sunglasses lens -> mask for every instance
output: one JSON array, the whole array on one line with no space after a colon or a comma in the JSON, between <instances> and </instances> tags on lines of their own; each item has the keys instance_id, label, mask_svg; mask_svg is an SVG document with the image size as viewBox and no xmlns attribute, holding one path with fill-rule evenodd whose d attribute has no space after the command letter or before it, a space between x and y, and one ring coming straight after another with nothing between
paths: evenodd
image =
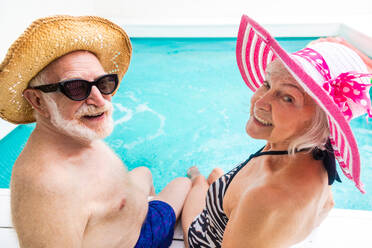
<instances>
[{"instance_id":1,"label":"sunglasses lens","mask_svg":"<svg viewBox=\"0 0 372 248\"><path fill-rule=\"evenodd\" d=\"M64 87L65 93L72 98L72 99L77 100L85 99L89 90L89 83L81 80L72 80L65 84Z\"/></svg>"},{"instance_id":2,"label":"sunglasses lens","mask_svg":"<svg viewBox=\"0 0 372 248\"><path fill-rule=\"evenodd\" d=\"M116 74L108 74L98 80L97 84L97 88L99 89L102 94L106 94L106 95L110 94L114 92L117 86L118 82L118 78Z\"/></svg>"}]
</instances>

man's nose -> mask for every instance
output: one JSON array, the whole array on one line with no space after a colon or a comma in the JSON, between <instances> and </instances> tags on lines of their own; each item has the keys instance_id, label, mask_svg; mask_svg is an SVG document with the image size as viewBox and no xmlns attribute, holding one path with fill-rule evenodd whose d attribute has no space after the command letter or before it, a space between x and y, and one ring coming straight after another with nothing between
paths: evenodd
<instances>
[{"instance_id":1,"label":"man's nose","mask_svg":"<svg viewBox=\"0 0 372 248\"><path fill-rule=\"evenodd\" d=\"M98 107L104 106L105 104L105 100L109 100L111 99L111 95L105 95L105 96L101 94L101 93L96 86L92 86L92 88L90 94L87 99L86 102L88 105L94 105ZM107 99L108 98L110 99Z\"/></svg>"}]
</instances>

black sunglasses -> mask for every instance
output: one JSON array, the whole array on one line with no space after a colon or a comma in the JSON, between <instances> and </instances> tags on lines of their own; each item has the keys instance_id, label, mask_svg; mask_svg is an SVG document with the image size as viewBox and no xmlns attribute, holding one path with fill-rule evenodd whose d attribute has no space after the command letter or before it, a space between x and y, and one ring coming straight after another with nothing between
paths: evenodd
<instances>
[{"instance_id":1,"label":"black sunglasses","mask_svg":"<svg viewBox=\"0 0 372 248\"><path fill-rule=\"evenodd\" d=\"M96 86L101 93L101 94L108 95L113 93L116 89L118 85L118 74L107 74L98 78L92 82L86 80L80 79L73 79L67 80L52 84L30 87L29 88L33 89L37 89L42 91L46 93L58 91L59 90L66 96L70 99L76 101L81 101L86 99L90 94L92 86Z\"/></svg>"}]
</instances>

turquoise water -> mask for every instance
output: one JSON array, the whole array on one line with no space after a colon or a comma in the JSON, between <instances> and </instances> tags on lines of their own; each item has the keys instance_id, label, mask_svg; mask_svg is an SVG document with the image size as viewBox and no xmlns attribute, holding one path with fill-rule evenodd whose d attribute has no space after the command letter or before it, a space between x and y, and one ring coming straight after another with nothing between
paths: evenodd
<instances>
[{"instance_id":1,"label":"turquoise water","mask_svg":"<svg viewBox=\"0 0 372 248\"><path fill-rule=\"evenodd\" d=\"M205 176L216 166L228 171L262 146L265 142L250 139L243 131L248 118L251 93L242 80L236 64L235 53L235 39L215 39L132 39L134 53L130 67L118 92L113 99L115 127L113 134L105 140L130 169L140 166L148 166L153 173L156 190L160 191L169 181L178 176L184 176L188 167L192 165L198 165ZM372 210L372 123L367 124L364 117L351 122L360 148L362 163L362 180L366 186L367 194L363 195L341 174L342 184L336 183L334 187L334 196L337 208ZM0 187L9 187L12 165L25 144L34 126L33 124L19 126L0 142L1 157L0 162ZM279 39L279 41L290 53L300 49L312 39L308 38Z\"/></svg>"}]
</instances>

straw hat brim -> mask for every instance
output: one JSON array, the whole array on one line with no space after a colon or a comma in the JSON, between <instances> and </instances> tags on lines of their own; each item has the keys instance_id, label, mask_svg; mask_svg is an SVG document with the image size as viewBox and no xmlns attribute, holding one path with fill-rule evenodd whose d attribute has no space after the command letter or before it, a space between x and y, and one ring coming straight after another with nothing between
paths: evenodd
<instances>
[{"instance_id":1,"label":"straw hat brim","mask_svg":"<svg viewBox=\"0 0 372 248\"><path fill-rule=\"evenodd\" d=\"M129 38L123 29L115 24L103 18L91 16L74 17L72 16L54 16L35 20L18 39L13 43L0 67L0 117L10 122L18 124L25 123L30 123L35 121L32 107L22 95L23 91L27 88L30 81L44 68L53 61L58 58L73 51L84 50L92 52L98 58L104 69L108 73L118 73L120 83L129 66L132 50L131 44Z\"/></svg>"}]
</instances>

